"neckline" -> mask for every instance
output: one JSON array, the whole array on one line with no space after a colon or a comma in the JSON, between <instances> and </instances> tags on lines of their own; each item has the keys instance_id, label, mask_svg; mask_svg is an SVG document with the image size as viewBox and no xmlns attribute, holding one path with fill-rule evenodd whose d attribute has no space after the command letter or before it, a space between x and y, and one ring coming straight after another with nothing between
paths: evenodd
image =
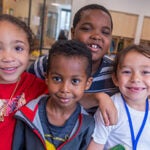
<instances>
[{"instance_id":1,"label":"neckline","mask_svg":"<svg viewBox=\"0 0 150 150\"><path fill-rule=\"evenodd\" d=\"M122 99L124 103L125 111L126 109L126 114L128 118L130 130L131 137L132 145L133 150L136 150L139 139L142 133L146 123L148 115L149 109L149 104L148 97L147 97L145 105L145 113L143 119L143 120L140 127L136 137L135 138L134 131L131 117L130 112L127 105L125 100L122 94L121 95Z\"/></svg>"}]
</instances>

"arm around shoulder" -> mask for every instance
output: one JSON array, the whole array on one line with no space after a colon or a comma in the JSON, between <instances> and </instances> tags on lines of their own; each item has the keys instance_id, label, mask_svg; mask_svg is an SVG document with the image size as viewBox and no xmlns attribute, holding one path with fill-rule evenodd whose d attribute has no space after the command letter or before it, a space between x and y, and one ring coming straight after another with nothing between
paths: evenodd
<instances>
[{"instance_id":1,"label":"arm around shoulder","mask_svg":"<svg viewBox=\"0 0 150 150\"><path fill-rule=\"evenodd\" d=\"M96 98L99 104L99 108L102 114L103 118L104 121L106 126L111 125L115 125L117 122L117 118L118 120L117 115L117 110L113 102L110 97L110 96L105 93L101 92L97 93L95 93L95 100Z\"/></svg>"},{"instance_id":2,"label":"arm around shoulder","mask_svg":"<svg viewBox=\"0 0 150 150\"><path fill-rule=\"evenodd\" d=\"M103 92L99 92L97 93L85 93L81 100L80 99L80 104L86 109L93 108L91 107L98 106L99 104L99 108L102 114L103 118L104 121L106 126L115 125L117 122L117 110L112 100L109 95Z\"/></svg>"},{"instance_id":3,"label":"arm around shoulder","mask_svg":"<svg viewBox=\"0 0 150 150\"><path fill-rule=\"evenodd\" d=\"M45 74L47 67L47 63L48 55L43 55L45 56L42 56L38 58L29 66L27 70L28 72L33 74L42 79L45 79Z\"/></svg>"}]
</instances>

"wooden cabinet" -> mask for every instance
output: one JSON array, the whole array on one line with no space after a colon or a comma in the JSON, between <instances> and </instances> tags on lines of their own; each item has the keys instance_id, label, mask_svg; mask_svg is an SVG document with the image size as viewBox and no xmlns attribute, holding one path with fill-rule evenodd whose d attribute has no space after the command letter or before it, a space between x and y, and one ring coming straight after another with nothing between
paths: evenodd
<instances>
[{"instance_id":1,"label":"wooden cabinet","mask_svg":"<svg viewBox=\"0 0 150 150\"><path fill-rule=\"evenodd\" d=\"M150 17L144 17L143 25L141 37L141 40L150 40Z\"/></svg>"},{"instance_id":2,"label":"wooden cabinet","mask_svg":"<svg viewBox=\"0 0 150 150\"><path fill-rule=\"evenodd\" d=\"M130 38L134 38L136 30L136 28L138 20L138 15L129 14L120 12L110 11L110 12L112 16L114 26L113 31L113 33L111 33L115 36L118 36Z\"/></svg>"},{"instance_id":3,"label":"wooden cabinet","mask_svg":"<svg viewBox=\"0 0 150 150\"><path fill-rule=\"evenodd\" d=\"M146 17L146 15L144 18L142 30L140 43L144 45L150 46L150 17Z\"/></svg>"},{"instance_id":4,"label":"wooden cabinet","mask_svg":"<svg viewBox=\"0 0 150 150\"><path fill-rule=\"evenodd\" d=\"M110 51L108 53L114 54L121 50L122 49L128 46L129 45L134 43L134 38L131 38L119 36L113 36L112 41L111 48L110 46Z\"/></svg>"},{"instance_id":5,"label":"wooden cabinet","mask_svg":"<svg viewBox=\"0 0 150 150\"><path fill-rule=\"evenodd\" d=\"M138 15L137 15L126 13L114 11L110 11L111 15L112 15L113 25L113 34L112 32L113 38L112 44L110 50L109 54L110 53L117 53L117 51L118 51L133 43L134 41L138 19Z\"/></svg>"},{"instance_id":6,"label":"wooden cabinet","mask_svg":"<svg viewBox=\"0 0 150 150\"><path fill-rule=\"evenodd\" d=\"M109 53L117 53L118 50L120 50L120 48L119 46L121 45L122 48L124 48L129 45L134 43L134 40L137 28L138 18L139 16L137 15L126 13L114 11L110 11L110 14L111 12L114 28L113 26L113 31L112 36L113 34L113 39L111 47ZM141 32L140 43L141 44L145 45L150 46L150 17L146 16L145 16L142 23L143 24ZM122 43L120 44L120 42L123 41L123 45Z\"/></svg>"},{"instance_id":7,"label":"wooden cabinet","mask_svg":"<svg viewBox=\"0 0 150 150\"><path fill-rule=\"evenodd\" d=\"M142 40L141 39L140 44L145 45L150 47L150 40Z\"/></svg>"}]
</instances>

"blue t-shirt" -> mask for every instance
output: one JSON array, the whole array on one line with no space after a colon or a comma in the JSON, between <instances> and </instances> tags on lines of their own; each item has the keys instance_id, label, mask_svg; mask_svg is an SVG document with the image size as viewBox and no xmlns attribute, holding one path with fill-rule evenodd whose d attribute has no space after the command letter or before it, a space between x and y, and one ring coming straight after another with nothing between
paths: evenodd
<instances>
[{"instance_id":1,"label":"blue t-shirt","mask_svg":"<svg viewBox=\"0 0 150 150\"><path fill-rule=\"evenodd\" d=\"M40 101L39 108L39 115L42 126L44 132L45 138L47 141L51 143L57 147L61 144L65 142L69 137L77 121L79 115L81 111L81 108L78 103L76 109L74 112L65 123L63 126L56 126L50 123L48 120L46 112L46 104L48 99L42 99L44 100Z\"/></svg>"}]
</instances>

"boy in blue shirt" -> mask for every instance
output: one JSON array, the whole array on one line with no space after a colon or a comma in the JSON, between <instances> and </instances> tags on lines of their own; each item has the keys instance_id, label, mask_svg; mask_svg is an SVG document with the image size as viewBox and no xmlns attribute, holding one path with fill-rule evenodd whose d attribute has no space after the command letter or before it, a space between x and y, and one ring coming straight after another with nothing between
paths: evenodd
<instances>
[{"instance_id":1,"label":"boy in blue shirt","mask_svg":"<svg viewBox=\"0 0 150 150\"><path fill-rule=\"evenodd\" d=\"M14 137L13 150L18 150L22 149L31 150L35 149L46 150L44 149L53 150L71 150L86 150L90 142L94 127L94 118L86 113L86 112L83 108L78 102L82 97L84 95L84 91L88 89L92 82L91 72L92 70L92 56L90 50L86 46L86 45L78 41L72 40L66 41L59 41L54 44L49 52L48 64L47 66L46 81L49 91L49 95L44 95L32 101L25 106L22 107L16 114L17 122Z\"/></svg>"}]
</instances>

